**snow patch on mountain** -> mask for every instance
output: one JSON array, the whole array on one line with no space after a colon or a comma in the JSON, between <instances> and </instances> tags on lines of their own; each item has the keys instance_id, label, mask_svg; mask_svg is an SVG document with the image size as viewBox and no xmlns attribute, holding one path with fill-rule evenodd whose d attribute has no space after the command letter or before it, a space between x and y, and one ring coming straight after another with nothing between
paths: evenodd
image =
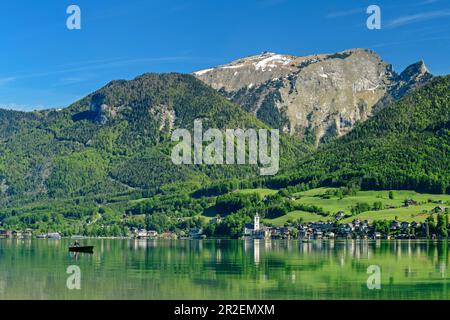
<instances>
[{"instance_id":1,"label":"snow patch on mountain","mask_svg":"<svg viewBox=\"0 0 450 320\"><path fill-rule=\"evenodd\" d=\"M254 63L255 69L259 71L266 71L267 68L276 68L280 65L284 65L282 66L288 65L291 61L292 63L292 59L282 55L272 55L256 63Z\"/></svg>"},{"instance_id":2,"label":"snow patch on mountain","mask_svg":"<svg viewBox=\"0 0 450 320\"><path fill-rule=\"evenodd\" d=\"M201 76L206 74L214 70L214 68L210 68L208 69L202 70L195 72L194 73L195 76Z\"/></svg>"}]
</instances>

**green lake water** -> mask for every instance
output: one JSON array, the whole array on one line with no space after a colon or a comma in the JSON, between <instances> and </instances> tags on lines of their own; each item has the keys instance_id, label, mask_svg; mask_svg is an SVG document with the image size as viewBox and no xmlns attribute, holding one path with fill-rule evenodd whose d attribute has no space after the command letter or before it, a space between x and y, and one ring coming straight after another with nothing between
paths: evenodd
<instances>
[{"instance_id":1,"label":"green lake water","mask_svg":"<svg viewBox=\"0 0 450 320\"><path fill-rule=\"evenodd\" d=\"M224 299L450 299L448 243L444 242L410 241L384 241L374 242L352 241L322 241L307 243L296 241L257 241L218 240L189 241L135 240L81 240L82 244L95 246L94 254L68 254L69 240L0 239L0 299ZM367 268L374 265L381 269L381 290L369 290L367 286L368 275ZM67 268L74 265L79 266L81 290L69 290L66 284L68 276Z\"/></svg>"}]
</instances>

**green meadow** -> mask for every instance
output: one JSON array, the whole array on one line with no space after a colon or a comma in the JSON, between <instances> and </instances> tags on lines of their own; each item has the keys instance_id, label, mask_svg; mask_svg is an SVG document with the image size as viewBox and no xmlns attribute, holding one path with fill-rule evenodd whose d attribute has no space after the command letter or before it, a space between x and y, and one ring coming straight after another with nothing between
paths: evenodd
<instances>
[{"instance_id":1,"label":"green meadow","mask_svg":"<svg viewBox=\"0 0 450 320\"><path fill-rule=\"evenodd\" d=\"M349 222L356 218L363 220L368 220L371 222L375 220L393 220L396 218L402 221L411 221L422 222L429 216L430 211L440 204L436 202L441 201L445 203L450 203L450 195L422 194L414 191L400 190L393 190L394 199L389 199L389 190L385 191L359 191L354 195L350 195L342 198L329 194L336 189L330 188L318 188L294 194L295 202L302 204L319 206L331 215L326 217L312 213L301 211L294 211L275 219L265 219L264 222L279 226L283 226L287 221L294 221L301 218L305 222L309 222L334 220L334 214L342 210L347 215L351 215L351 208L355 206L359 203L366 203L371 206L376 202L381 202L384 209L377 211L368 211L343 219L342 222ZM244 190L238 191L244 194L248 194L257 193L264 196L276 193L276 190L266 189L257 189L253 190ZM417 205L412 205L408 207L404 207L404 200L411 199L417 202Z\"/></svg>"}]
</instances>

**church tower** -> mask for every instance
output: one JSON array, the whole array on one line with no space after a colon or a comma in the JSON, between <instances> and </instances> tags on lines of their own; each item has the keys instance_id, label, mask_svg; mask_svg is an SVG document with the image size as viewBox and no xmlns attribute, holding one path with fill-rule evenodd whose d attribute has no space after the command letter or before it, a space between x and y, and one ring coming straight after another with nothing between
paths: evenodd
<instances>
[{"instance_id":1,"label":"church tower","mask_svg":"<svg viewBox=\"0 0 450 320\"><path fill-rule=\"evenodd\" d=\"M259 231L260 229L260 218L258 213L257 212L254 218L254 229L255 231Z\"/></svg>"}]
</instances>

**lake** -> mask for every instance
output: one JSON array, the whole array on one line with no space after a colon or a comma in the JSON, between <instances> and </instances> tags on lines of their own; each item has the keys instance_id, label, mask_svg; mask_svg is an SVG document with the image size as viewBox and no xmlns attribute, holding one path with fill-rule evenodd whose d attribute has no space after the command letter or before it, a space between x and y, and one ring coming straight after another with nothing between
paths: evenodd
<instances>
[{"instance_id":1,"label":"lake","mask_svg":"<svg viewBox=\"0 0 450 320\"><path fill-rule=\"evenodd\" d=\"M450 299L448 242L408 241L380 241L374 242L352 241L322 241L307 243L296 241L273 241L205 240L201 241L179 240L114 240L98 239L81 240L81 244L95 245L95 254L68 254L69 240L0 239L0 299ZM71 266L78 266L80 271L80 290L69 290L66 283L69 276L66 269ZM380 271L381 289L368 290L368 266L377 266Z\"/></svg>"}]
</instances>

